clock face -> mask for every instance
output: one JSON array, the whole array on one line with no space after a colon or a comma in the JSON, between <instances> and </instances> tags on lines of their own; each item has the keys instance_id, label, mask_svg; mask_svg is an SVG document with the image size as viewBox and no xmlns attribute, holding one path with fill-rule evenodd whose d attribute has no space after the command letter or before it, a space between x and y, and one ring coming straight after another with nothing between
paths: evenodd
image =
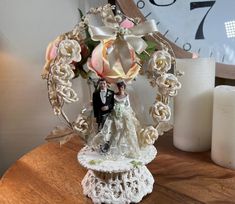
<instances>
[{"instance_id":1,"label":"clock face","mask_svg":"<svg viewBox=\"0 0 235 204\"><path fill-rule=\"evenodd\" d=\"M155 19L160 33L186 51L199 53L200 57L211 57L215 58L217 62L235 65L235 11L234 13L235 5L235 0L212 0L208 1L200 0L201 1L193 0L134 0L137 6L147 19Z\"/></svg>"}]
</instances>

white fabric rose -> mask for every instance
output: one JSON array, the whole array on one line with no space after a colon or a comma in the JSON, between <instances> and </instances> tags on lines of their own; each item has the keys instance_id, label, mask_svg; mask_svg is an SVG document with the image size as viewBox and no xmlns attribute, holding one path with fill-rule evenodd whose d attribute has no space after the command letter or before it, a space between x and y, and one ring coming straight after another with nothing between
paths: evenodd
<instances>
[{"instance_id":1,"label":"white fabric rose","mask_svg":"<svg viewBox=\"0 0 235 204\"><path fill-rule=\"evenodd\" d=\"M65 102L70 103L78 101L78 97L74 90L72 88L65 86L59 85L61 86L57 86L57 93L62 97Z\"/></svg>"},{"instance_id":2,"label":"white fabric rose","mask_svg":"<svg viewBox=\"0 0 235 204\"><path fill-rule=\"evenodd\" d=\"M68 87L72 87L72 83L68 80L61 80L61 78L57 76L53 76L53 80L56 81L57 84L60 85L67 86Z\"/></svg>"},{"instance_id":3,"label":"white fabric rose","mask_svg":"<svg viewBox=\"0 0 235 204\"><path fill-rule=\"evenodd\" d=\"M158 138L158 133L157 129L156 129L152 126L148 126L148 127L141 129L139 133L139 138L140 146L144 147L145 146L154 144L154 143Z\"/></svg>"},{"instance_id":4,"label":"white fabric rose","mask_svg":"<svg viewBox=\"0 0 235 204\"><path fill-rule=\"evenodd\" d=\"M176 76L172 74L164 74L160 76L159 76L156 81L159 87L159 91L164 95L175 96L177 95L177 90L181 88L181 84L178 80Z\"/></svg>"},{"instance_id":5,"label":"white fabric rose","mask_svg":"<svg viewBox=\"0 0 235 204\"><path fill-rule=\"evenodd\" d=\"M150 109L150 114L151 114L153 119L156 121L160 122L165 121L169 121L171 116L170 106L166 105L160 101L157 101Z\"/></svg>"},{"instance_id":6,"label":"white fabric rose","mask_svg":"<svg viewBox=\"0 0 235 204\"><path fill-rule=\"evenodd\" d=\"M86 120L81 116L80 117L79 116L73 125L74 129L83 134L86 134L88 132L89 128L89 126Z\"/></svg>"},{"instance_id":7,"label":"white fabric rose","mask_svg":"<svg viewBox=\"0 0 235 204\"><path fill-rule=\"evenodd\" d=\"M150 62L153 69L157 71L158 74L162 74L166 72L171 69L171 56L167 51L163 50L155 52L152 56L151 61L152 62Z\"/></svg>"},{"instance_id":8,"label":"white fabric rose","mask_svg":"<svg viewBox=\"0 0 235 204\"><path fill-rule=\"evenodd\" d=\"M69 63L67 64L74 62L72 61L79 62L81 59L81 48L79 44L76 40L71 40L68 39L61 41L58 48L57 53L57 55L63 63Z\"/></svg>"},{"instance_id":9,"label":"white fabric rose","mask_svg":"<svg viewBox=\"0 0 235 204\"><path fill-rule=\"evenodd\" d=\"M71 75L73 75L71 66L67 64L62 64L56 63L58 64L54 64L51 69L51 71L52 75L56 75L64 79L72 79L73 76Z\"/></svg>"},{"instance_id":10,"label":"white fabric rose","mask_svg":"<svg viewBox=\"0 0 235 204\"><path fill-rule=\"evenodd\" d=\"M74 73L72 69L74 69L74 66L70 64L56 64L52 67L51 71L53 79L58 85L62 85L71 87L72 85L73 84L69 81L74 77Z\"/></svg>"}]
</instances>

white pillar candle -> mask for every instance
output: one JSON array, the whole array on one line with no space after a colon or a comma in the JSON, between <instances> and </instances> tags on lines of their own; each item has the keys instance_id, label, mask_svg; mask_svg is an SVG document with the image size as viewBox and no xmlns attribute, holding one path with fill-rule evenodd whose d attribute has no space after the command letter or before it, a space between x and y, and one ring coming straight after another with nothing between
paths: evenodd
<instances>
[{"instance_id":1,"label":"white pillar candle","mask_svg":"<svg viewBox=\"0 0 235 204\"><path fill-rule=\"evenodd\" d=\"M213 161L218 164L225 167L235 169L235 87L229 86L217 86L214 90L213 118L212 141L212 145L211 156Z\"/></svg>"},{"instance_id":2,"label":"white pillar candle","mask_svg":"<svg viewBox=\"0 0 235 204\"><path fill-rule=\"evenodd\" d=\"M174 129L173 140L174 146L184 151L195 152L200 152L205 151L210 149L211 145L212 118L213 104L213 93L215 78L215 62L213 59L205 58L200 58L196 59L177 59L176 62L177 70L183 71L185 74L181 77L179 77L179 81L182 83L182 87L179 91L175 99L174 120Z\"/></svg>"}]
</instances>

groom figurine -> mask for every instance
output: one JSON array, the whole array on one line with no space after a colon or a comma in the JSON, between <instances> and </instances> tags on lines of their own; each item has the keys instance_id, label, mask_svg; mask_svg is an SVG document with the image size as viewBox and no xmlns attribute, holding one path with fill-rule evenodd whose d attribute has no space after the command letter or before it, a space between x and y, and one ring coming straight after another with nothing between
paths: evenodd
<instances>
[{"instance_id":1,"label":"groom figurine","mask_svg":"<svg viewBox=\"0 0 235 204\"><path fill-rule=\"evenodd\" d=\"M109 114L112 110L114 105L114 92L111 90L107 88L107 83L105 79L100 79L98 83L98 90L93 93L93 105L94 115L96 119L96 121L98 125L98 131L100 131L102 129L106 119Z\"/></svg>"}]
</instances>

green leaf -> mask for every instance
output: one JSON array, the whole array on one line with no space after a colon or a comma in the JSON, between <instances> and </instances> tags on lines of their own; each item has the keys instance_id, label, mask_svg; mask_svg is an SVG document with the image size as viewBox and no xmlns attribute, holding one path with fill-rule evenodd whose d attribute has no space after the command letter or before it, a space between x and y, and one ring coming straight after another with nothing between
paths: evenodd
<instances>
[{"instance_id":1,"label":"green leaf","mask_svg":"<svg viewBox=\"0 0 235 204\"><path fill-rule=\"evenodd\" d=\"M74 78L75 78L79 77L80 73L79 69L75 69L74 72L74 76L75 74Z\"/></svg>"},{"instance_id":2,"label":"green leaf","mask_svg":"<svg viewBox=\"0 0 235 204\"><path fill-rule=\"evenodd\" d=\"M88 77L88 73L82 69L80 69L80 76L81 74L82 78L87 79Z\"/></svg>"},{"instance_id":3,"label":"green leaf","mask_svg":"<svg viewBox=\"0 0 235 204\"><path fill-rule=\"evenodd\" d=\"M133 160L130 162L132 164L134 168L139 168L137 167L142 165L142 162Z\"/></svg>"},{"instance_id":4,"label":"green leaf","mask_svg":"<svg viewBox=\"0 0 235 204\"><path fill-rule=\"evenodd\" d=\"M90 165L94 165L99 164L103 161L99 160L91 160L88 162Z\"/></svg>"},{"instance_id":5,"label":"green leaf","mask_svg":"<svg viewBox=\"0 0 235 204\"><path fill-rule=\"evenodd\" d=\"M88 26L85 31L86 33L87 38L84 40L84 42L89 49L91 53L92 53L92 52L96 46L101 42L92 40L90 34L88 30Z\"/></svg>"},{"instance_id":6,"label":"green leaf","mask_svg":"<svg viewBox=\"0 0 235 204\"><path fill-rule=\"evenodd\" d=\"M146 51L154 52L155 51L157 46L155 42L151 41L146 41L147 45L148 45L146 49Z\"/></svg>"},{"instance_id":7,"label":"green leaf","mask_svg":"<svg viewBox=\"0 0 235 204\"><path fill-rule=\"evenodd\" d=\"M147 54L142 52L141 54L137 54L141 61L144 62L142 61L147 61L149 57L148 56Z\"/></svg>"},{"instance_id":8,"label":"green leaf","mask_svg":"<svg viewBox=\"0 0 235 204\"><path fill-rule=\"evenodd\" d=\"M94 72L90 70L87 72L88 77L92 75Z\"/></svg>"},{"instance_id":9,"label":"green leaf","mask_svg":"<svg viewBox=\"0 0 235 204\"><path fill-rule=\"evenodd\" d=\"M80 16L80 19L84 16L81 10L82 9L77 8Z\"/></svg>"},{"instance_id":10,"label":"green leaf","mask_svg":"<svg viewBox=\"0 0 235 204\"><path fill-rule=\"evenodd\" d=\"M149 60L149 59L153 52L155 52L157 46L155 42L151 41L146 41L147 45L147 49L146 47L145 52L143 52L140 54L138 54L138 57L142 60L140 61L145 61Z\"/></svg>"},{"instance_id":11,"label":"green leaf","mask_svg":"<svg viewBox=\"0 0 235 204\"><path fill-rule=\"evenodd\" d=\"M88 47L90 51L91 49L91 53L93 51L95 47L99 44L99 41L93 41L89 36L85 41L85 43Z\"/></svg>"},{"instance_id":12,"label":"green leaf","mask_svg":"<svg viewBox=\"0 0 235 204\"><path fill-rule=\"evenodd\" d=\"M76 65L75 63L75 68L74 72L75 76L74 78L76 78L80 76L85 79L86 79L90 76L92 72L90 70L86 71L84 69L82 64L77 63Z\"/></svg>"}]
</instances>

